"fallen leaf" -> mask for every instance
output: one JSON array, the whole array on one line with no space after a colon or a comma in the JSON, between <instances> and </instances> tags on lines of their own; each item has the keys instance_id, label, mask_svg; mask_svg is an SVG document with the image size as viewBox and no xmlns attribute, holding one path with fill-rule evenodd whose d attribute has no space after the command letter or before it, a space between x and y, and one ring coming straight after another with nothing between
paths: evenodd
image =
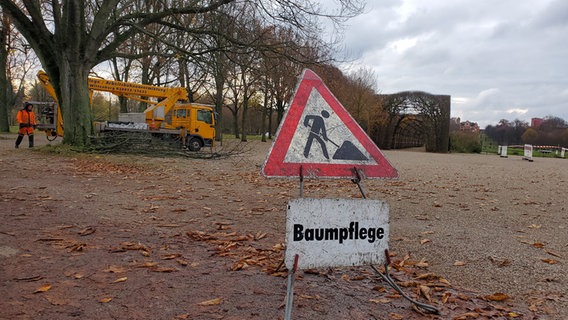
<instances>
[{"instance_id":1,"label":"fallen leaf","mask_svg":"<svg viewBox=\"0 0 568 320\"><path fill-rule=\"evenodd\" d=\"M389 303L392 301L389 299L369 299L370 302L379 303L386 304L384 303Z\"/></svg>"},{"instance_id":2,"label":"fallen leaf","mask_svg":"<svg viewBox=\"0 0 568 320\"><path fill-rule=\"evenodd\" d=\"M480 316L478 313L474 312L468 312L457 316L452 319L457 320L465 320L471 318L476 319Z\"/></svg>"},{"instance_id":3,"label":"fallen leaf","mask_svg":"<svg viewBox=\"0 0 568 320\"><path fill-rule=\"evenodd\" d=\"M415 264L415 266L425 268L429 266L429 264L423 257L420 261Z\"/></svg>"},{"instance_id":4,"label":"fallen leaf","mask_svg":"<svg viewBox=\"0 0 568 320\"><path fill-rule=\"evenodd\" d=\"M466 262L462 261L455 261L453 265L456 266L462 266L466 265Z\"/></svg>"},{"instance_id":5,"label":"fallen leaf","mask_svg":"<svg viewBox=\"0 0 568 320\"><path fill-rule=\"evenodd\" d=\"M510 298L511 297L506 294L502 293L493 293L495 294L485 296L484 298L488 300L495 301L502 301L506 300Z\"/></svg>"},{"instance_id":6,"label":"fallen leaf","mask_svg":"<svg viewBox=\"0 0 568 320\"><path fill-rule=\"evenodd\" d=\"M119 278L113 281L112 283L117 283L124 282L129 278L125 277L120 277L122 278Z\"/></svg>"},{"instance_id":7,"label":"fallen leaf","mask_svg":"<svg viewBox=\"0 0 568 320\"><path fill-rule=\"evenodd\" d=\"M176 263L177 261L180 265L185 266L186 266L190 263L186 260L182 259L176 259Z\"/></svg>"},{"instance_id":8,"label":"fallen leaf","mask_svg":"<svg viewBox=\"0 0 568 320\"><path fill-rule=\"evenodd\" d=\"M167 273L169 273L174 272L179 270L175 268L163 267L155 267L151 269L151 271L156 272Z\"/></svg>"},{"instance_id":9,"label":"fallen leaf","mask_svg":"<svg viewBox=\"0 0 568 320\"><path fill-rule=\"evenodd\" d=\"M532 228L537 229L541 228L541 225L533 224L532 224L528 226L528 228Z\"/></svg>"},{"instance_id":10,"label":"fallen leaf","mask_svg":"<svg viewBox=\"0 0 568 320\"><path fill-rule=\"evenodd\" d=\"M431 301L430 288L426 286L422 285L419 286L420 292L428 301Z\"/></svg>"},{"instance_id":11,"label":"fallen leaf","mask_svg":"<svg viewBox=\"0 0 568 320\"><path fill-rule=\"evenodd\" d=\"M158 263L150 261L148 261L143 263L137 264L136 263L135 267L142 268L150 268L154 267L158 265Z\"/></svg>"},{"instance_id":12,"label":"fallen leaf","mask_svg":"<svg viewBox=\"0 0 568 320\"><path fill-rule=\"evenodd\" d=\"M256 237L255 235L255 240L259 240L265 238L267 234L268 233L257 232Z\"/></svg>"},{"instance_id":13,"label":"fallen leaf","mask_svg":"<svg viewBox=\"0 0 568 320\"><path fill-rule=\"evenodd\" d=\"M391 319L400 320L404 319L405 318L401 315L396 313L390 313L389 316Z\"/></svg>"},{"instance_id":14,"label":"fallen leaf","mask_svg":"<svg viewBox=\"0 0 568 320\"><path fill-rule=\"evenodd\" d=\"M34 291L34 293L40 293L45 292L51 289L52 285L50 284L45 284L43 285Z\"/></svg>"},{"instance_id":15,"label":"fallen leaf","mask_svg":"<svg viewBox=\"0 0 568 320\"><path fill-rule=\"evenodd\" d=\"M181 257L181 254L177 253L173 254L171 254L162 256L161 259L164 260L171 260L176 258Z\"/></svg>"},{"instance_id":16,"label":"fallen leaf","mask_svg":"<svg viewBox=\"0 0 568 320\"><path fill-rule=\"evenodd\" d=\"M89 235L95 232L97 230L94 227L90 226L87 227L78 232L79 235L84 236Z\"/></svg>"},{"instance_id":17,"label":"fallen leaf","mask_svg":"<svg viewBox=\"0 0 568 320\"><path fill-rule=\"evenodd\" d=\"M429 239L424 238L426 239L421 239L420 242L420 244L424 244L432 241Z\"/></svg>"},{"instance_id":18,"label":"fallen leaf","mask_svg":"<svg viewBox=\"0 0 568 320\"><path fill-rule=\"evenodd\" d=\"M447 291L443 293L442 298L442 302L443 304L447 303L448 300L451 296L451 292L447 292Z\"/></svg>"},{"instance_id":19,"label":"fallen leaf","mask_svg":"<svg viewBox=\"0 0 568 320\"><path fill-rule=\"evenodd\" d=\"M539 248L543 248L545 245L544 244L539 242L536 242L532 244L534 247Z\"/></svg>"},{"instance_id":20,"label":"fallen leaf","mask_svg":"<svg viewBox=\"0 0 568 320\"><path fill-rule=\"evenodd\" d=\"M560 261L553 259L541 259L541 261L546 263L549 264L556 264Z\"/></svg>"},{"instance_id":21,"label":"fallen leaf","mask_svg":"<svg viewBox=\"0 0 568 320\"><path fill-rule=\"evenodd\" d=\"M114 265L112 265L105 269L104 272L117 273L123 273L123 272L127 271L127 269L123 267Z\"/></svg>"},{"instance_id":22,"label":"fallen leaf","mask_svg":"<svg viewBox=\"0 0 568 320\"><path fill-rule=\"evenodd\" d=\"M68 248L69 248L68 252L80 251L84 251L82 250L88 245L85 243L77 243L67 247Z\"/></svg>"},{"instance_id":23,"label":"fallen leaf","mask_svg":"<svg viewBox=\"0 0 568 320\"><path fill-rule=\"evenodd\" d=\"M99 300L100 303L107 303L111 301L112 300L114 299L111 297L106 297Z\"/></svg>"},{"instance_id":24,"label":"fallen leaf","mask_svg":"<svg viewBox=\"0 0 568 320\"><path fill-rule=\"evenodd\" d=\"M222 303L222 299L220 298L216 298L214 299L204 301L197 304L201 306L205 306L220 305Z\"/></svg>"}]
</instances>

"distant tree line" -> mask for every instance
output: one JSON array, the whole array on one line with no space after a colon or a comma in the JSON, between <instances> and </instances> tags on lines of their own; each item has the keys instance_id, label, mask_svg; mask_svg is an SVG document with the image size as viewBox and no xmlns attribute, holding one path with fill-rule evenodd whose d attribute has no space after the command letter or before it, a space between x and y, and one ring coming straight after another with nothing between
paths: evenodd
<instances>
[{"instance_id":1,"label":"distant tree line","mask_svg":"<svg viewBox=\"0 0 568 320\"><path fill-rule=\"evenodd\" d=\"M488 125L483 132L490 138L500 145L530 144L535 145L568 147L568 122L561 118L553 116L547 116L539 123L533 126L527 122L516 119L512 121L504 119L500 120L496 126Z\"/></svg>"}]
</instances>

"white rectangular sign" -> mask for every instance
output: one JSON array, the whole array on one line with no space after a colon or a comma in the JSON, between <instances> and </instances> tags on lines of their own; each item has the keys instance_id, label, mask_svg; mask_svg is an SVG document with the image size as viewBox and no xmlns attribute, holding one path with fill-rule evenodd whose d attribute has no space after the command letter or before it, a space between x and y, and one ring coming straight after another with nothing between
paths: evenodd
<instances>
[{"instance_id":1,"label":"white rectangular sign","mask_svg":"<svg viewBox=\"0 0 568 320\"><path fill-rule=\"evenodd\" d=\"M501 146L500 153L500 157L508 157L508 152L507 148L509 147L505 146Z\"/></svg>"},{"instance_id":2,"label":"white rectangular sign","mask_svg":"<svg viewBox=\"0 0 568 320\"><path fill-rule=\"evenodd\" d=\"M533 146L529 144L525 144L524 147L524 155L523 159L532 161L533 151Z\"/></svg>"},{"instance_id":3,"label":"white rectangular sign","mask_svg":"<svg viewBox=\"0 0 568 320\"><path fill-rule=\"evenodd\" d=\"M286 222L286 253L285 258L286 266L289 270L293 269L295 254L299 255L298 268L303 269L327 267L354 266L368 264L382 264L386 259L384 249L388 249L389 227L389 208L387 203L379 200L353 199L323 199L301 198L292 200L288 204Z\"/></svg>"}]
</instances>

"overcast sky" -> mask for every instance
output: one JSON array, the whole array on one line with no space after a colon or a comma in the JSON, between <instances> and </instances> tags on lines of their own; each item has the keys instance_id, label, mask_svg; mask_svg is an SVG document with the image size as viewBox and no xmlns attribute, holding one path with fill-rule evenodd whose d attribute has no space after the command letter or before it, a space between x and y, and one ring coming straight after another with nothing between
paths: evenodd
<instances>
[{"instance_id":1,"label":"overcast sky","mask_svg":"<svg viewBox=\"0 0 568 320\"><path fill-rule=\"evenodd\" d=\"M452 97L451 116L476 122L483 128L489 124L494 125L501 119L530 121L532 117L556 116L568 121L568 1L564 0L461 0L457 1L437 0L368 0L365 13L349 21L342 43L353 61L349 67L355 69L362 67L372 70L378 78L377 91L386 94L409 90L418 90L436 94L446 94Z\"/></svg>"}]
</instances>

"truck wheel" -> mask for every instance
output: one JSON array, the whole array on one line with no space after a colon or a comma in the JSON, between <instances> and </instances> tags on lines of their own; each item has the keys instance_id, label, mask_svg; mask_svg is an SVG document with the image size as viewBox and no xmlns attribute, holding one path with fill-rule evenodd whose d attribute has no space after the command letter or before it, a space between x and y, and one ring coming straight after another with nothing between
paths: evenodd
<instances>
[{"instance_id":1,"label":"truck wheel","mask_svg":"<svg viewBox=\"0 0 568 320\"><path fill-rule=\"evenodd\" d=\"M202 145L201 140L195 137L192 137L187 144L188 147L190 151L198 151L201 149Z\"/></svg>"}]
</instances>

